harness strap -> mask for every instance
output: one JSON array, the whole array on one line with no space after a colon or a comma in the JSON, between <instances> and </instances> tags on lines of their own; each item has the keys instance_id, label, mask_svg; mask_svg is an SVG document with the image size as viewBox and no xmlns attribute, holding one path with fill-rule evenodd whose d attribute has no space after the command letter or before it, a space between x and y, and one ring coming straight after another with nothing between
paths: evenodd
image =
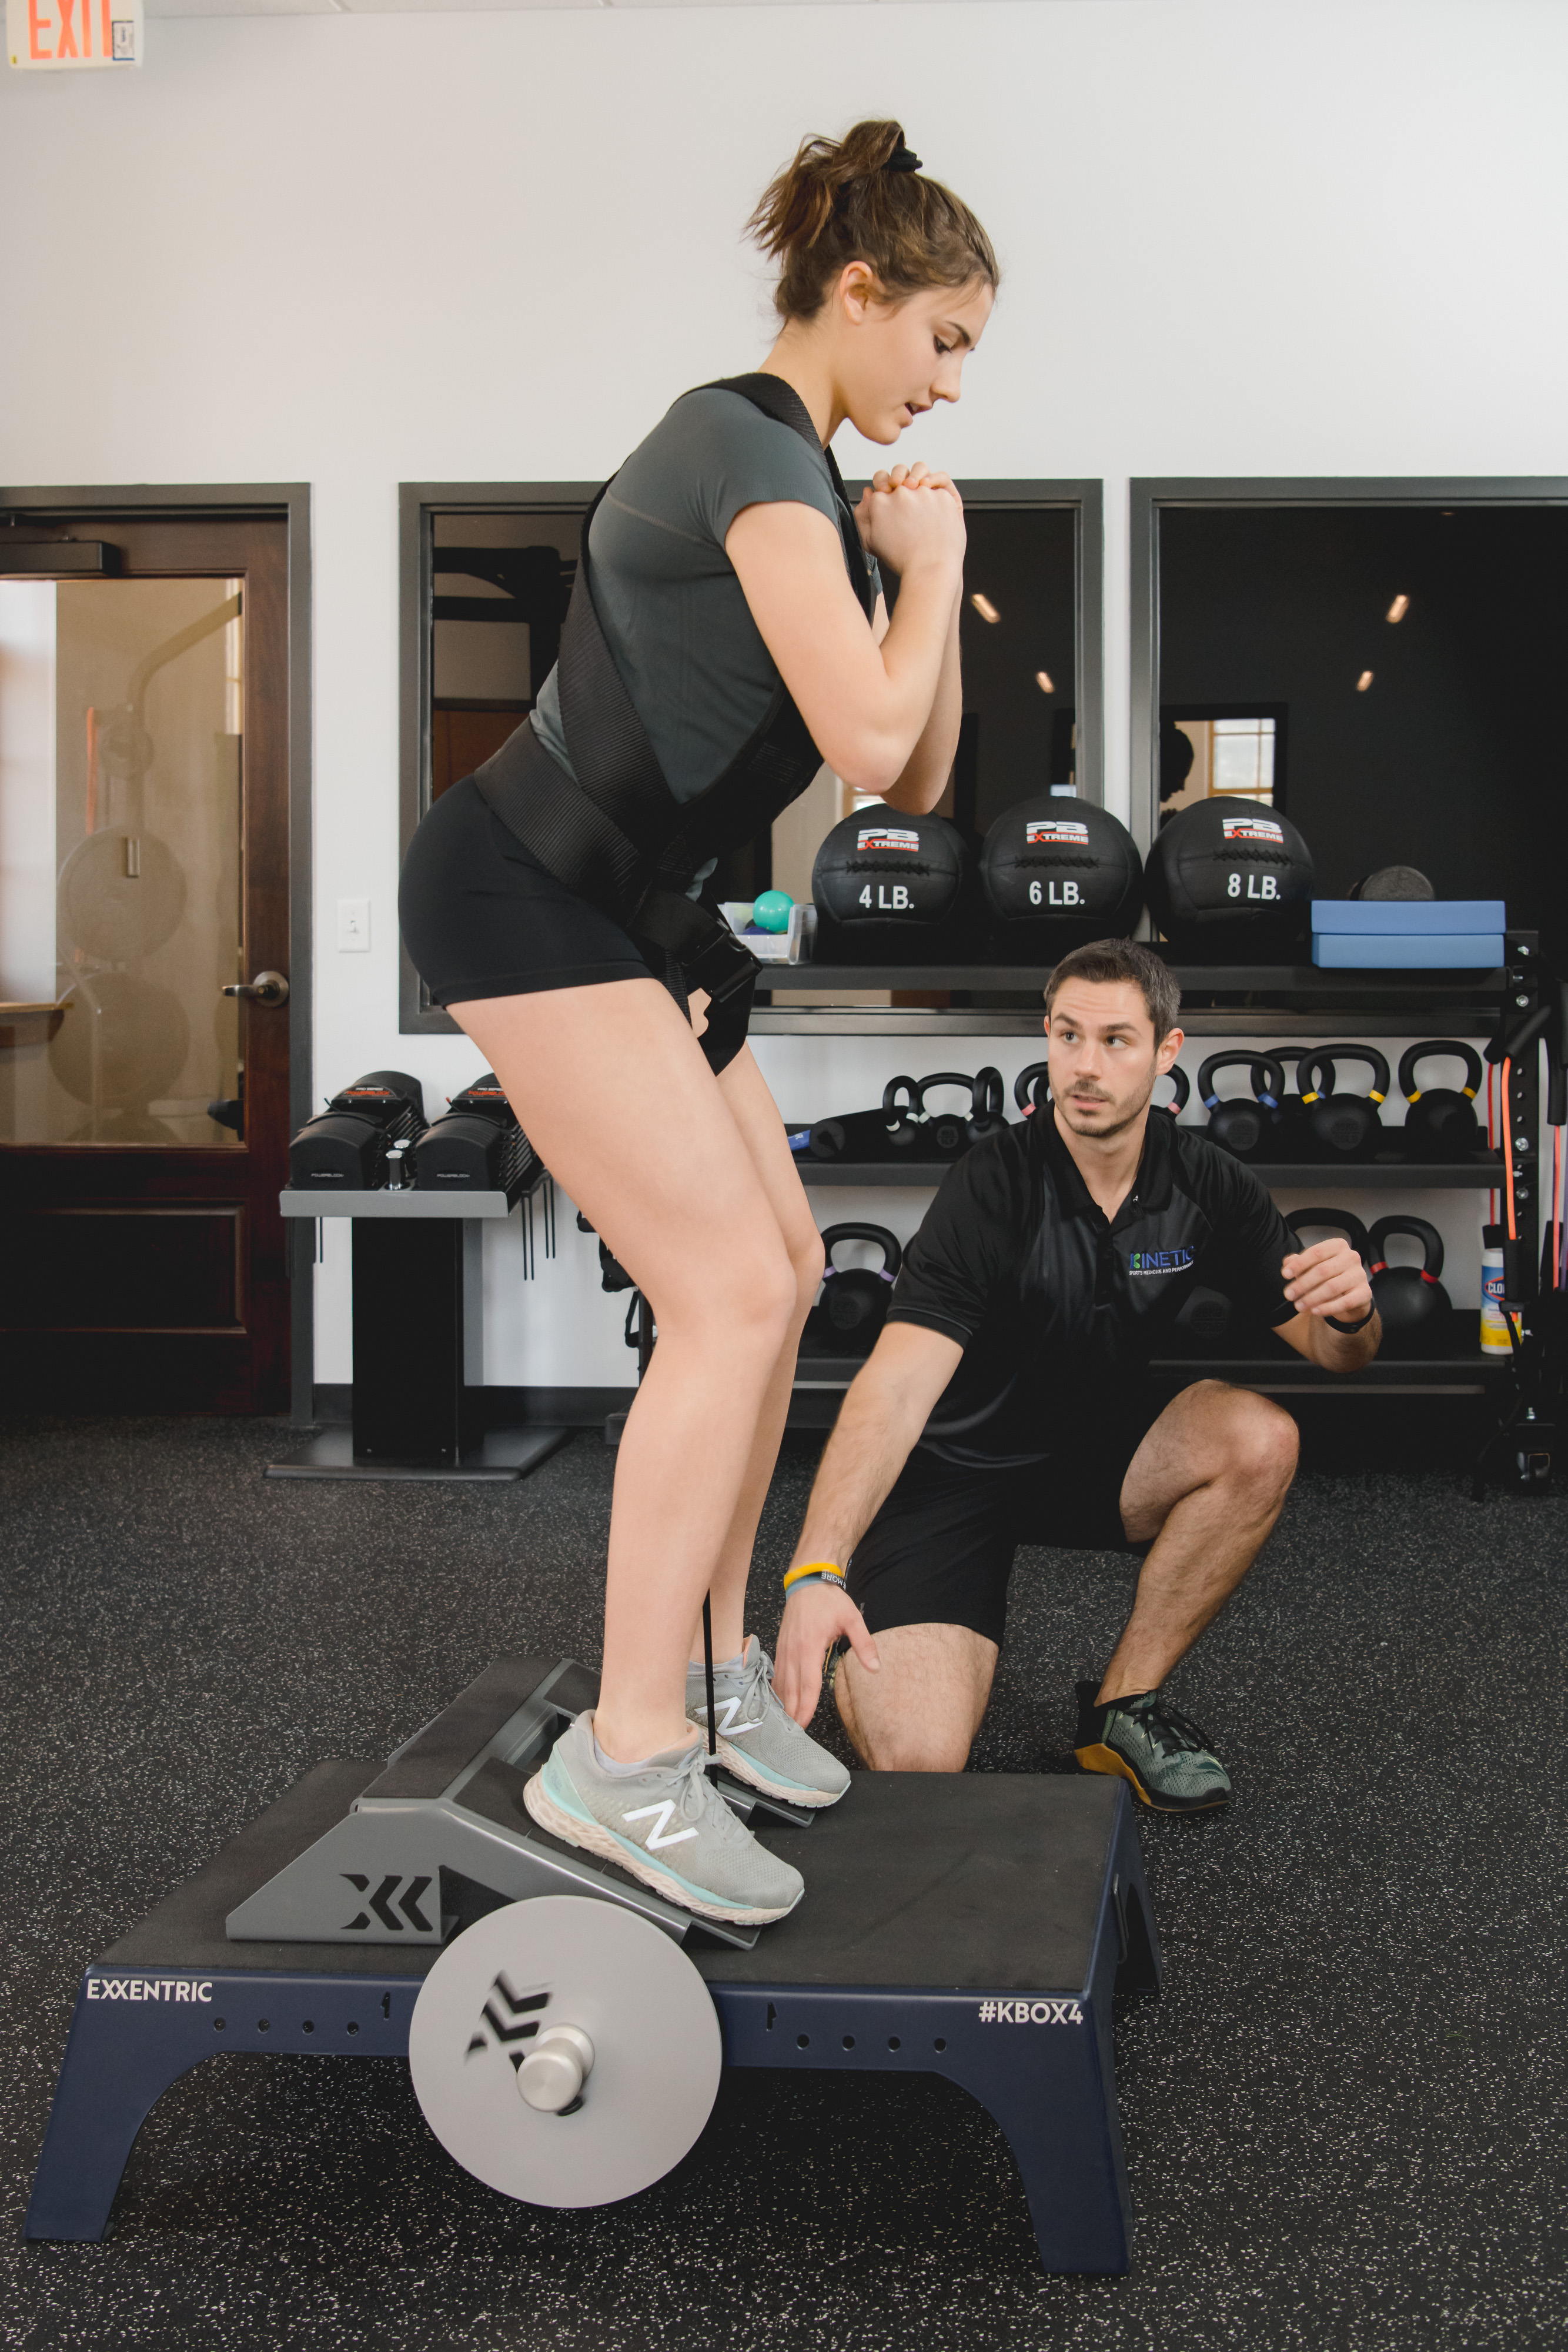
<instances>
[{"instance_id":1,"label":"harness strap","mask_svg":"<svg viewBox=\"0 0 1568 2352\"><path fill-rule=\"evenodd\" d=\"M608 644L593 600L588 544L607 483L590 507L560 646L558 679L562 723L574 775L552 760L528 720L475 773L475 782L498 818L558 878L675 961L687 986L704 989L711 1003L701 1048L716 1074L744 1045L760 964L717 915L685 896L684 887L706 856L747 838L800 793L821 761L804 721L781 681L757 729L715 783L690 803L677 802ZM868 619L873 611L869 571L832 452L822 448L803 402L783 380L757 373L704 387L732 391L775 421L797 432L825 457L839 513L840 534L851 583Z\"/></svg>"}]
</instances>

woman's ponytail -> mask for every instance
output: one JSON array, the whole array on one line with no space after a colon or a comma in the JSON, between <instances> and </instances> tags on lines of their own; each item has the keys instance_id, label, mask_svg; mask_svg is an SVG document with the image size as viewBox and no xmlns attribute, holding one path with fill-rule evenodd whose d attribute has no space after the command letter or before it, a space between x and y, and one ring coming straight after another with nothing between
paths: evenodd
<instances>
[{"instance_id":1,"label":"woman's ponytail","mask_svg":"<svg viewBox=\"0 0 1568 2352\"><path fill-rule=\"evenodd\" d=\"M990 240L973 212L940 183L924 176L897 121L871 120L857 124L838 142L816 136L803 142L791 163L769 184L747 224L748 233L780 268L774 306L786 320L814 316L842 269L852 260L864 261L885 295L895 299L929 286L966 286L979 279L996 288L1000 273Z\"/></svg>"}]
</instances>

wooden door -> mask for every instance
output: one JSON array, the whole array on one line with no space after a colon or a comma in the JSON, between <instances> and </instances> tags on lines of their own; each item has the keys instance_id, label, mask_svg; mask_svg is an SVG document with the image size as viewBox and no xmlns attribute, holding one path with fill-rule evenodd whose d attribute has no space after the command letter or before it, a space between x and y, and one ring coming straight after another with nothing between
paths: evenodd
<instances>
[{"instance_id":1,"label":"wooden door","mask_svg":"<svg viewBox=\"0 0 1568 2352\"><path fill-rule=\"evenodd\" d=\"M0 1391L12 1410L277 1412L288 1399L288 1261L277 1196L286 1179L289 1127L287 987L249 997L225 992L289 970L287 524L267 517L72 515L68 530L39 521L0 535ZM101 540L105 570L80 569Z\"/></svg>"}]
</instances>

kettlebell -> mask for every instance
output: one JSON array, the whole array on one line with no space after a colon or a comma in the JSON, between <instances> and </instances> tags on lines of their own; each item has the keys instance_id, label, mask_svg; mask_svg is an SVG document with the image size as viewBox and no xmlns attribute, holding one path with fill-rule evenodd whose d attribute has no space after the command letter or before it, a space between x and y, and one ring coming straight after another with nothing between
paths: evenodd
<instances>
[{"instance_id":1,"label":"kettlebell","mask_svg":"<svg viewBox=\"0 0 1568 2352\"><path fill-rule=\"evenodd\" d=\"M1273 1132L1273 1115L1277 1113L1285 1086L1283 1068L1275 1057L1247 1049L1231 1049L1207 1057L1199 1068L1197 1091L1210 1115L1206 1131L1210 1140L1241 1160L1260 1159ZM1254 1097L1220 1100L1211 1083L1220 1069L1239 1065L1250 1069Z\"/></svg>"},{"instance_id":2,"label":"kettlebell","mask_svg":"<svg viewBox=\"0 0 1568 2352\"><path fill-rule=\"evenodd\" d=\"M1371 1255L1371 1240L1365 1226L1352 1212L1337 1206L1316 1206L1290 1212L1285 1221L1297 1254L1308 1245L1301 1236L1317 1227L1343 1233L1365 1268L1369 1264Z\"/></svg>"},{"instance_id":3,"label":"kettlebell","mask_svg":"<svg viewBox=\"0 0 1568 2352\"><path fill-rule=\"evenodd\" d=\"M1391 1082L1388 1063L1377 1049L1350 1041L1325 1046L1298 1059L1297 1070L1311 1157L1326 1161L1372 1160L1383 1135L1378 1108L1385 1097ZM1373 1083L1365 1097L1335 1092L1335 1066L1340 1058L1364 1062L1373 1073Z\"/></svg>"},{"instance_id":4,"label":"kettlebell","mask_svg":"<svg viewBox=\"0 0 1568 2352\"><path fill-rule=\"evenodd\" d=\"M892 1286L900 1268L902 1252L896 1238L885 1229L872 1223L842 1223L826 1229L821 1236L827 1255L821 1297L813 1313L813 1338L825 1352L868 1353L885 1319ZM883 1262L881 1269L837 1268L832 1265L832 1251L840 1242L862 1240L881 1247Z\"/></svg>"},{"instance_id":5,"label":"kettlebell","mask_svg":"<svg viewBox=\"0 0 1568 2352\"><path fill-rule=\"evenodd\" d=\"M1382 1353L1387 1357L1422 1357L1437 1353L1450 1334L1451 1304L1439 1278L1444 1265L1444 1246L1437 1230L1426 1221L1410 1215L1392 1214L1376 1221L1370 1233L1372 1294L1383 1325ZM1406 1234L1420 1242L1425 1256L1421 1267L1388 1265L1385 1253L1388 1239L1395 1234Z\"/></svg>"},{"instance_id":6,"label":"kettlebell","mask_svg":"<svg viewBox=\"0 0 1568 2352\"><path fill-rule=\"evenodd\" d=\"M1269 1161L1300 1162L1313 1157L1307 1122L1309 1114L1301 1097L1299 1069L1304 1055L1302 1047L1287 1042L1269 1049L1282 1067L1288 1066L1297 1072L1296 1090L1283 1092L1264 1155ZM1319 1064L1324 1087L1332 1094L1337 1077L1331 1061Z\"/></svg>"},{"instance_id":7,"label":"kettlebell","mask_svg":"<svg viewBox=\"0 0 1568 2352\"><path fill-rule=\"evenodd\" d=\"M1186 1073L1180 1064L1176 1062L1166 1075L1176 1089L1171 1102L1151 1106L1166 1112L1174 1119L1177 1119L1190 1099L1191 1085Z\"/></svg>"},{"instance_id":8,"label":"kettlebell","mask_svg":"<svg viewBox=\"0 0 1568 2352\"><path fill-rule=\"evenodd\" d=\"M1411 1045L1400 1060L1396 1082L1410 1106L1402 1132L1403 1146L1412 1158L1435 1161L1449 1161L1467 1158L1479 1147L1479 1127L1473 1101L1482 1083L1482 1062L1473 1047L1460 1040L1431 1040ZM1423 1090L1413 1084L1421 1060L1435 1055L1452 1055L1464 1062L1466 1081L1462 1091L1445 1087Z\"/></svg>"},{"instance_id":9,"label":"kettlebell","mask_svg":"<svg viewBox=\"0 0 1568 2352\"><path fill-rule=\"evenodd\" d=\"M926 1158L947 1160L958 1158L970 1147L969 1122L972 1111L928 1112L925 1101L929 1091L944 1085L967 1089L974 1104L976 1081L968 1075L938 1072L921 1079L915 1090L915 1101L922 1122L922 1155Z\"/></svg>"},{"instance_id":10,"label":"kettlebell","mask_svg":"<svg viewBox=\"0 0 1568 2352\"><path fill-rule=\"evenodd\" d=\"M1051 1099L1049 1083L1049 1061L1042 1060L1030 1064L1019 1072L1014 1082L1013 1092L1014 1103L1026 1119Z\"/></svg>"},{"instance_id":11,"label":"kettlebell","mask_svg":"<svg viewBox=\"0 0 1568 2352\"><path fill-rule=\"evenodd\" d=\"M967 1128L969 1143L977 1144L992 1135L1005 1131L1009 1124L1005 1115L1004 1084L999 1069L988 1065L977 1074L971 1087L971 1110Z\"/></svg>"},{"instance_id":12,"label":"kettlebell","mask_svg":"<svg viewBox=\"0 0 1568 2352\"><path fill-rule=\"evenodd\" d=\"M886 1131L886 1141L891 1151L901 1154L918 1145L922 1132L917 1102L917 1091L915 1080L906 1074L892 1078L883 1091L882 1108Z\"/></svg>"}]
</instances>

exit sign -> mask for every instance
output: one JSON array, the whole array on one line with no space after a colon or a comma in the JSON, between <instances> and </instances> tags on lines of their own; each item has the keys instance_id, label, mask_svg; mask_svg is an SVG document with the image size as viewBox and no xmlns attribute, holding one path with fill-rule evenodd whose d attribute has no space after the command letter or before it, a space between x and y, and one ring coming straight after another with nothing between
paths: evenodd
<instances>
[{"instance_id":1,"label":"exit sign","mask_svg":"<svg viewBox=\"0 0 1568 2352\"><path fill-rule=\"evenodd\" d=\"M11 67L23 69L91 69L141 64L143 52L143 0L6 0L7 47Z\"/></svg>"}]
</instances>

